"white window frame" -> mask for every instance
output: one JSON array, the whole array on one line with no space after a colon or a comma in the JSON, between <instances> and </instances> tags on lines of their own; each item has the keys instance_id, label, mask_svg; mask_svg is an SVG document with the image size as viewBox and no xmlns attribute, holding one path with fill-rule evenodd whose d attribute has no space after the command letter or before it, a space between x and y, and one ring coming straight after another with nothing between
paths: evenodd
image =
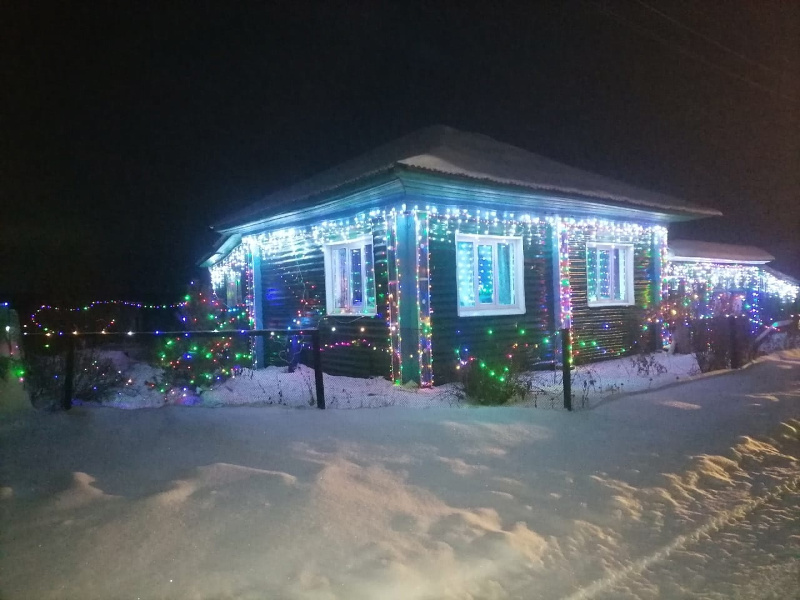
<instances>
[{"instance_id":1,"label":"white window frame","mask_svg":"<svg viewBox=\"0 0 800 600\"><path fill-rule=\"evenodd\" d=\"M373 316L377 315L377 299L375 295L375 290L368 289L367 281L370 276L375 286L374 259L374 242L371 234L339 242L332 242L323 244L326 297L326 314L331 315L344 315ZM362 309L353 311L352 300L352 290L349 291L348 306L344 308L335 307L334 295L335 275L333 271L334 263L332 253L342 249L346 249L348 276L351 271L350 265L351 255L351 250L357 249L361 250L362 304ZM372 245L371 271L367 266L365 245ZM370 297L376 298L372 306L367 305Z\"/></svg>"},{"instance_id":2,"label":"white window frame","mask_svg":"<svg viewBox=\"0 0 800 600\"><path fill-rule=\"evenodd\" d=\"M456 268L456 302L459 317L477 316L510 315L525 314L523 237L519 236L511 236L468 234L456 232L455 236ZM500 288L498 284L499 270L496 266L498 251L496 246L500 243L506 243L514 246L514 278L515 304L509 305L498 304L498 296ZM473 246L473 283L475 290L475 306L461 306L460 302L458 284L458 242L471 242ZM494 278L493 282L494 300L493 304L482 304L478 302L478 288L479 284L478 271L479 266L477 253L479 245L492 245L493 274Z\"/></svg>"},{"instance_id":3,"label":"white window frame","mask_svg":"<svg viewBox=\"0 0 800 600\"><path fill-rule=\"evenodd\" d=\"M586 275L587 293L587 302L589 307L630 306L635 304L634 281L634 244L601 242L586 242L586 259L587 271ZM618 266L615 262L614 253L610 253L611 259L612 288L614 281L621 277L625 277L625 298L621 300L617 299L607 299L591 298L591 291L589 287L589 277L588 268L590 252L597 252L601 250L612 250L619 249L625 251L625 274L620 274ZM595 256L596 273L595 278L596 285L599 285L600 278L599 271L599 257Z\"/></svg>"}]
</instances>

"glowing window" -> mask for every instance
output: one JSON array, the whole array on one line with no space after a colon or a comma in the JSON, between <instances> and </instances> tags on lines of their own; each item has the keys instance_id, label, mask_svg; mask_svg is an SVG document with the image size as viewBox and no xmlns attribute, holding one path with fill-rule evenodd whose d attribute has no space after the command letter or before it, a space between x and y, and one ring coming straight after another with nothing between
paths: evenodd
<instances>
[{"instance_id":1,"label":"glowing window","mask_svg":"<svg viewBox=\"0 0 800 600\"><path fill-rule=\"evenodd\" d=\"M628 305L634 305L633 272L633 246L628 244L588 243L586 251L587 279L587 298L589 306Z\"/></svg>"},{"instance_id":2,"label":"glowing window","mask_svg":"<svg viewBox=\"0 0 800 600\"><path fill-rule=\"evenodd\" d=\"M457 233L455 237L456 245L456 270L459 316L515 314L525 313L523 278L524 257L521 237L474 235Z\"/></svg>"},{"instance_id":3,"label":"glowing window","mask_svg":"<svg viewBox=\"0 0 800 600\"><path fill-rule=\"evenodd\" d=\"M349 314L372 315L376 314L373 246L371 235L361 238L341 242L326 244L324 250L327 314Z\"/></svg>"}]
</instances>

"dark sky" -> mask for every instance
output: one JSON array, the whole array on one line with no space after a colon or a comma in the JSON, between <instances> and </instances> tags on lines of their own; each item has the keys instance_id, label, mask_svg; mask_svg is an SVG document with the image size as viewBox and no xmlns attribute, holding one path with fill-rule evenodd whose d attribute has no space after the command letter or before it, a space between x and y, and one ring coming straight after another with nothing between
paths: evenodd
<instances>
[{"instance_id":1,"label":"dark sky","mask_svg":"<svg viewBox=\"0 0 800 600\"><path fill-rule=\"evenodd\" d=\"M422 126L438 122L489 135L570 164L721 209L727 217L672 227L672 235L760 245L778 257L777 266L800 277L800 3L577 0L522 8L521 4L428 2L256 3L200 2L148 9L148 3L63 3L54 7L27 1L0 3L0 206L0 299L21 297L54 303L109 298L173 301L192 275L193 264L215 239L206 226L269 192Z\"/></svg>"}]
</instances>

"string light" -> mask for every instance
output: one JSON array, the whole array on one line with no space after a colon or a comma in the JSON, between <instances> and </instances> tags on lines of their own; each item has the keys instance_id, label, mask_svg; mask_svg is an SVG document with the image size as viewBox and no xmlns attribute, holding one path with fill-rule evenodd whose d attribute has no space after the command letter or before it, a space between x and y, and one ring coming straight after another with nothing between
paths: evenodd
<instances>
[{"instance_id":1,"label":"string light","mask_svg":"<svg viewBox=\"0 0 800 600\"><path fill-rule=\"evenodd\" d=\"M638 345L637 333L655 324L654 334L665 341L669 338L669 323L665 316L675 275L667 260L667 228L651 223L632 223L599 218L573 218L437 205L408 207L404 205L389 209L374 209L350 217L244 236L240 247L211 268L215 287L222 288L228 279L238 277L252 283L253 252L268 262L271 282L262 292L269 301L271 293L287 295L290 318L274 325L294 327L320 326L327 316L319 262L325 245L373 235L374 263L368 270L368 288L375 288L376 318L385 322L385 341L361 331L321 329L339 337L323 342L323 349L362 347L389 354L388 375L396 384L404 381L404 365L417 360L421 386L433 385L434 329L458 308L436 303L431 277L441 286L434 253L452 251L455 263L456 302L476 302L468 295L473 279L472 249L455 244L455 233L523 238L526 289L535 275L540 298L532 298L528 314L491 321L491 327L476 327L481 317L468 324L469 316L457 322L453 351L456 370L477 361L480 365L503 357L507 364L487 367L498 377L506 377L504 368L524 357L526 361L554 359L557 344L552 334L557 329L571 329L574 349L566 359L585 361L625 354ZM411 219L416 239L415 268L407 269L398 247L398 219ZM751 312L759 305L759 295L774 293L788 298L794 291L781 279L762 274L753 297L742 300ZM419 330L418 340L404 340L401 335L401 303L414 302L417 322L409 330ZM608 254L587 255L587 244L633 246L632 254L619 255L613 267ZM644 320L634 324L637 314L623 306L589 307L588 298L599 290L601 296L616 299L646 313ZM552 276L558 293L555 319L549 312L549 266L545 257L554 252ZM475 293L490 296L487 257L476 267L486 275ZM611 291L612 272L622 274L633 273L633 289L628 289L629 279L619 280ZM253 315L252 285L245 283L248 312ZM453 302L448 293L440 302ZM410 272L416 280L404 281ZM270 317L282 319L285 312ZM444 340L452 336L445 330Z\"/></svg>"},{"instance_id":2,"label":"string light","mask_svg":"<svg viewBox=\"0 0 800 600\"><path fill-rule=\"evenodd\" d=\"M65 315L69 315L73 313L87 313L98 307L124 307L147 310L156 310L179 309L186 305L186 298L182 302L163 304L148 304L139 302L118 300L102 300L94 301L82 306L74 307L62 307L44 304L37 308L30 316L31 325L45 332L52 331L60 335L63 334L63 331L54 330L52 326L48 326L41 322L49 311ZM107 326L101 328L102 332L116 324L116 319L111 319Z\"/></svg>"}]
</instances>

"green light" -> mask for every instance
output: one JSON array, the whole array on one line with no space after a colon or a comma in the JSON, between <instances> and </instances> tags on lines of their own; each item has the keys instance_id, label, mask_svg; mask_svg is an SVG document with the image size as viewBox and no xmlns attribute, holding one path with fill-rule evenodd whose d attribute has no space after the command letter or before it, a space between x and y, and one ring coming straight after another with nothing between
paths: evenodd
<instances>
[{"instance_id":1,"label":"green light","mask_svg":"<svg viewBox=\"0 0 800 600\"><path fill-rule=\"evenodd\" d=\"M520 329L519 332L520 335L525 335L526 331L525 329Z\"/></svg>"},{"instance_id":2,"label":"green light","mask_svg":"<svg viewBox=\"0 0 800 600\"><path fill-rule=\"evenodd\" d=\"M184 296L184 300L188 302L189 301L191 300L191 296L187 294L187 295Z\"/></svg>"},{"instance_id":3,"label":"green light","mask_svg":"<svg viewBox=\"0 0 800 600\"><path fill-rule=\"evenodd\" d=\"M493 330L491 329L489 329L488 332L489 335L492 335L493 334Z\"/></svg>"}]
</instances>

